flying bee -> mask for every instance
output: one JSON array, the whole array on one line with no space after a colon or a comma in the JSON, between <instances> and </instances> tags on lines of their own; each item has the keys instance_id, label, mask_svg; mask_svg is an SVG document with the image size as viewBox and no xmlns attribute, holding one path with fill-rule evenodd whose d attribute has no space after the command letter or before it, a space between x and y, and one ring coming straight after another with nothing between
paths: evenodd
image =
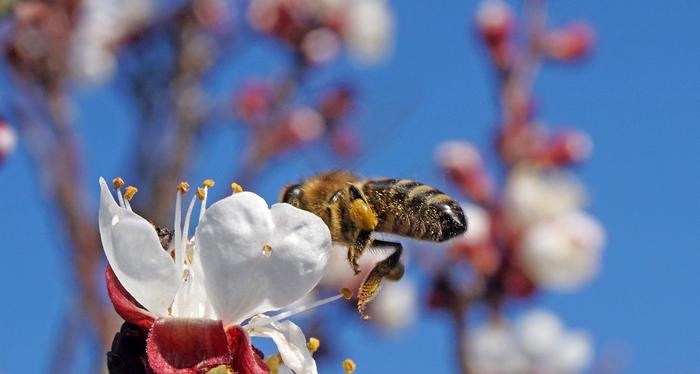
<instances>
[{"instance_id":1,"label":"flying bee","mask_svg":"<svg viewBox=\"0 0 700 374\"><path fill-rule=\"evenodd\" d=\"M356 275L361 271L357 262L366 248L390 248L394 251L385 259L376 263L363 282L358 293L358 312L367 320L366 307L380 289L382 279L396 281L402 278L405 266L400 262L402 247L400 243L374 239L373 232L384 232L426 241L439 242L445 241L464 233L467 228L467 220L462 209L455 200L433 187L409 179L362 179L347 171L332 171L314 176L298 184L290 185L283 190L281 196L282 201L315 214L321 218L330 229L332 240L348 247L347 258Z\"/></svg>"}]
</instances>

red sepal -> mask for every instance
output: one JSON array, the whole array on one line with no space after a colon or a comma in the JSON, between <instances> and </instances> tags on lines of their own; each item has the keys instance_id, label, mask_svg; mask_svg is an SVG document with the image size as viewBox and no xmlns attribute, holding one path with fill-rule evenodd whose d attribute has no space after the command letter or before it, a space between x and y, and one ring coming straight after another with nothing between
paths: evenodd
<instances>
[{"instance_id":1,"label":"red sepal","mask_svg":"<svg viewBox=\"0 0 700 374\"><path fill-rule=\"evenodd\" d=\"M105 271L106 282L108 294L116 312L125 320L138 326L146 331L148 331L154 323L157 317L139 305L137 301L126 291L117 278L110 266L108 264Z\"/></svg>"},{"instance_id":2,"label":"red sepal","mask_svg":"<svg viewBox=\"0 0 700 374\"><path fill-rule=\"evenodd\" d=\"M192 374L201 373L220 365L230 365L231 361L225 332L221 321L215 320L180 318L163 318L155 321L147 339L146 351L149 365L156 374Z\"/></svg>"},{"instance_id":3,"label":"red sepal","mask_svg":"<svg viewBox=\"0 0 700 374\"><path fill-rule=\"evenodd\" d=\"M270 370L259 354L254 351L246 332L243 328L237 325L231 325L226 328L226 335L228 339L229 350L233 356L232 364L232 368L236 373L243 374L269 374Z\"/></svg>"}]
</instances>

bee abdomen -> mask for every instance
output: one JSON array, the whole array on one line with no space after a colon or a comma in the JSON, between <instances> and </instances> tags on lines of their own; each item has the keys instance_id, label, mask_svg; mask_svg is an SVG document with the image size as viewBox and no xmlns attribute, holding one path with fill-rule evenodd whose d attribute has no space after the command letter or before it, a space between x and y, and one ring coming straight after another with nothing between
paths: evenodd
<instances>
[{"instance_id":1,"label":"bee abdomen","mask_svg":"<svg viewBox=\"0 0 700 374\"><path fill-rule=\"evenodd\" d=\"M385 179L369 181L364 184L363 189L379 219L377 230L429 241L445 241L465 232L467 228L467 221L461 208L457 202L449 196L430 186L410 180Z\"/></svg>"}]
</instances>

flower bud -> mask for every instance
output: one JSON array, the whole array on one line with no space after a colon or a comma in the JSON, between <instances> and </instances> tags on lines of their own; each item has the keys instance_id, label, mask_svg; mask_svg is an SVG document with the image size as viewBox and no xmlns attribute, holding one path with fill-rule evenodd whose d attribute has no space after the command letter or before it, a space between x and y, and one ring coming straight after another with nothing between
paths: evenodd
<instances>
[{"instance_id":1,"label":"flower bud","mask_svg":"<svg viewBox=\"0 0 700 374\"><path fill-rule=\"evenodd\" d=\"M568 61L574 60L583 57L588 54L592 47L594 42L594 31L590 25L581 21L573 22L561 29L550 32L545 39L545 51L551 58Z\"/></svg>"},{"instance_id":2,"label":"flower bud","mask_svg":"<svg viewBox=\"0 0 700 374\"><path fill-rule=\"evenodd\" d=\"M234 104L236 114L245 121L250 122L266 114L269 110L271 106L272 95L271 88L267 85L261 82L252 82L245 86L236 98Z\"/></svg>"},{"instance_id":3,"label":"flower bud","mask_svg":"<svg viewBox=\"0 0 700 374\"><path fill-rule=\"evenodd\" d=\"M592 146L591 140L586 133L573 130L569 130L552 136L549 140L547 145L544 150L544 154L540 156L544 164L562 166L582 161L588 158L591 152Z\"/></svg>"},{"instance_id":4,"label":"flower bud","mask_svg":"<svg viewBox=\"0 0 700 374\"><path fill-rule=\"evenodd\" d=\"M479 6L476 16L476 21L477 31L489 47L493 47L498 45L502 45L511 34L515 21L514 13L510 7L504 2L500 0L484 0Z\"/></svg>"},{"instance_id":5,"label":"flower bud","mask_svg":"<svg viewBox=\"0 0 700 374\"><path fill-rule=\"evenodd\" d=\"M474 200L478 202L484 202L489 200L493 193L493 184L484 167L484 163L478 150L471 144L467 142L457 141L449 141L440 145L436 151L436 160L441 169L445 172L452 182L458 186L462 191Z\"/></svg>"}]
</instances>

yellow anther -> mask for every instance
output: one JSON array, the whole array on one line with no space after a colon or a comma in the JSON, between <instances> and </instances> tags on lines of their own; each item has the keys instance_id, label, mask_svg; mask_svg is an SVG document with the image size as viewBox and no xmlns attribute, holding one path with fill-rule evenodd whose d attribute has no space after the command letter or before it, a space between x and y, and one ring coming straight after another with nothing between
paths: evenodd
<instances>
[{"instance_id":1,"label":"yellow anther","mask_svg":"<svg viewBox=\"0 0 700 374\"><path fill-rule=\"evenodd\" d=\"M130 201L138 191L139 190L135 187L133 186L129 186L125 188L124 198L125 200Z\"/></svg>"},{"instance_id":2,"label":"yellow anther","mask_svg":"<svg viewBox=\"0 0 700 374\"><path fill-rule=\"evenodd\" d=\"M125 183L124 181L121 177L117 177L112 180L112 183L116 189L118 189L122 187Z\"/></svg>"},{"instance_id":3,"label":"yellow anther","mask_svg":"<svg viewBox=\"0 0 700 374\"><path fill-rule=\"evenodd\" d=\"M279 372L279 367L284 364L280 354L275 354L266 359L265 362L270 370L270 374L278 374Z\"/></svg>"},{"instance_id":4,"label":"yellow anther","mask_svg":"<svg viewBox=\"0 0 700 374\"><path fill-rule=\"evenodd\" d=\"M311 337L308 342L307 345L308 350L313 353L315 352L319 349L320 345L320 340L314 337Z\"/></svg>"},{"instance_id":5,"label":"yellow anther","mask_svg":"<svg viewBox=\"0 0 700 374\"><path fill-rule=\"evenodd\" d=\"M210 188L214 186L215 185L215 181L212 179L206 179L202 182L202 186L204 186Z\"/></svg>"},{"instance_id":6,"label":"yellow anther","mask_svg":"<svg viewBox=\"0 0 700 374\"><path fill-rule=\"evenodd\" d=\"M198 187L197 190L196 194L197 196L200 200L204 200L205 196L205 189L201 187Z\"/></svg>"},{"instance_id":7,"label":"yellow anther","mask_svg":"<svg viewBox=\"0 0 700 374\"><path fill-rule=\"evenodd\" d=\"M231 182L231 188L233 193L238 193L243 191L242 185L241 187L238 183L233 182L232 184Z\"/></svg>"},{"instance_id":8,"label":"yellow anther","mask_svg":"<svg viewBox=\"0 0 700 374\"><path fill-rule=\"evenodd\" d=\"M268 257L270 256L272 252L272 248L269 244L265 244L263 247L262 252L264 256Z\"/></svg>"},{"instance_id":9,"label":"yellow anther","mask_svg":"<svg viewBox=\"0 0 700 374\"><path fill-rule=\"evenodd\" d=\"M345 371L346 374L350 374L354 372L356 369L356 365L353 360L352 360L348 358L343 361L343 367Z\"/></svg>"},{"instance_id":10,"label":"yellow anther","mask_svg":"<svg viewBox=\"0 0 700 374\"><path fill-rule=\"evenodd\" d=\"M188 183L184 181L178 184L176 188L182 194L186 193L189 189L190 187Z\"/></svg>"},{"instance_id":11,"label":"yellow anther","mask_svg":"<svg viewBox=\"0 0 700 374\"><path fill-rule=\"evenodd\" d=\"M342 288L340 291L340 293L345 299L350 300L353 296L353 292L348 288Z\"/></svg>"}]
</instances>

